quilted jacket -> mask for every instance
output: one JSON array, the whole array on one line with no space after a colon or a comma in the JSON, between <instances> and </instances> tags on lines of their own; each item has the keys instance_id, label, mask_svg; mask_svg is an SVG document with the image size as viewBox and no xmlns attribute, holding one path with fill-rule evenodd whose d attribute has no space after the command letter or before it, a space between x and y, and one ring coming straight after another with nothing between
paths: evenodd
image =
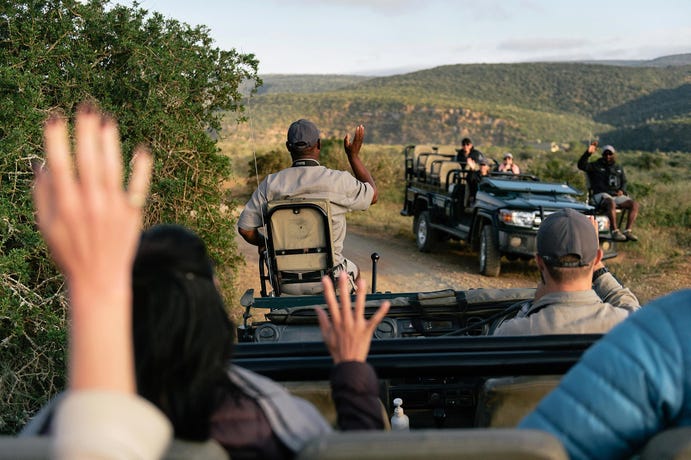
<instances>
[{"instance_id":1,"label":"quilted jacket","mask_svg":"<svg viewBox=\"0 0 691 460\"><path fill-rule=\"evenodd\" d=\"M602 458L626 458L637 452L656 433L671 427L691 425L691 289L685 289L655 300L639 310L617 326L586 352L580 361L563 378L559 386L539 403L537 408L522 420L519 427L544 430L557 436L573 459Z\"/></svg>"}]
</instances>

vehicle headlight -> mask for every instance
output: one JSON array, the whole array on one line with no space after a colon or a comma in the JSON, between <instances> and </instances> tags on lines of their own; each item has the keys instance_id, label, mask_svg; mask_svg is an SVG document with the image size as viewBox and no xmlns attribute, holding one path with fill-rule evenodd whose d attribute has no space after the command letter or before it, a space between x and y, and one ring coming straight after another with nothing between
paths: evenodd
<instances>
[{"instance_id":1,"label":"vehicle headlight","mask_svg":"<svg viewBox=\"0 0 691 460\"><path fill-rule=\"evenodd\" d=\"M606 216L599 215L594 217L598 225L598 230L599 232L608 231L610 230L610 222L608 217Z\"/></svg>"},{"instance_id":2,"label":"vehicle headlight","mask_svg":"<svg viewBox=\"0 0 691 460\"><path fill-rule=\"evenodd\" d=\"M529 228L532 228L534 225L536 216L534 212L505 210L499 210L499 216L500 220L505 223L511 225Z\"/></svg>"}]
</instances>

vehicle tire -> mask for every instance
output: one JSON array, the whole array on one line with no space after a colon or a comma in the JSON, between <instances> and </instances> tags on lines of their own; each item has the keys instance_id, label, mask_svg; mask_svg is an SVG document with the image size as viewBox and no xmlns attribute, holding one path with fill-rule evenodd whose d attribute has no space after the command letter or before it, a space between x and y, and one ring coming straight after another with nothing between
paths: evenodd
<instances>
[{"instance_id":1,"label":"vehicle tire","mask_svg":"<svg viewBox=\"0 0 691 460\"><path fill-rule=\"evenodd\" d=\"M480 273L485 276L496 277L500 275L501 261L501 255L498 248L498 244L496 234L490 225L486 225L482 227L479 254L479 261Z\"/></svg>"},{"instance_id":2,"label":"vehicle tire","mask_svg":"<svg viewBox=\"0 0 691 460\"><path fill-rule=\"evenodd\" d=\"M424 252L431 252L435 247L439 236L438 231L432 228L429 213L429 211L423 210L416 219L415 232L416 241L419 251Z\"/></svg>"}]
</instances>

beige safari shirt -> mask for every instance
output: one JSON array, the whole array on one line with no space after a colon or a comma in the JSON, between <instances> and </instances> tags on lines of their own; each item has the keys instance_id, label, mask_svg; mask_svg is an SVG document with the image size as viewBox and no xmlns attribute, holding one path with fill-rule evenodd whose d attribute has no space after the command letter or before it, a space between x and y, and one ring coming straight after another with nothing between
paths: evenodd
<instances>
[{"instance_id":1,"label":"beige safari shirt","mask_svg":"<svg viewBox=\"0 0 691 460\"><path fill-rule=\"evenodd\" d=\"M274 200L296 198L325 199L329 201L331 205L330 210L332 222L333 246L336 264L343 262L343 245L346 234L346 212L354 210L365 210L370 206L374 193L374 188L370 184L357 180L350 172L329 169L320 165L291 167L269 175L262 181L246 205L238 220L238 227L248 230L262 227L262 217L266 211L268 202Z\"/></svg>"},{"instance_id":2,"label":"beige safari shirt","mask_svg":"<svg viewBox=\"0 0 691 460\"><path fill-rule=\"evenodd\" d=\"M537 301L526 305L514 318L504 322L495 330L494 335L510 336L521 335L605 333L640 307L639 301L631 291L621 285L611 273L605 273L596 279L591 290L572 292L561 292L546 294Z\"/></svg>"}]
</instances>

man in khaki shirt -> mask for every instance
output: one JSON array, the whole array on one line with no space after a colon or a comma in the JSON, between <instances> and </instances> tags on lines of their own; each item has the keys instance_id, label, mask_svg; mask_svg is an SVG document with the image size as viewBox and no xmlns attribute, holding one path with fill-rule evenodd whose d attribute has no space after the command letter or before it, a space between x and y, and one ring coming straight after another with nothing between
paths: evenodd
<instances>
[{"instance_id":1,"label":"man in khaki shirt","mask_svg":"<svg viewBox=\"0 0 691 460\"><path fill-rule=\"evenodd\" d=\"M269 175L262 181L246 205L239 218L238 229L241 236L249 243L261 247L265 246L264 236L259 230L263 224L262 216L266 213L268 201L295 198L327 199L331 206L332 230L335 264L350 274L354 282L359 276L359 268L343 256L343 244L346 233L346 213L352 210L365 210L377 201L378 193L373 177L364 165L359 156L364 137L364 125L357 126L352 143L348 133L344 139L344 149L353 172L333 170L319 164L321 142L319 130L311 121L300 119L291 124L288 130L286 145L293 161L291 167Z\"/></svg>"},{"instance_id":2,"label":"man in khaki shirt","mask_svg":"<svg viewBox=\"0 0 691 460\"><path fill-rule=\"evenodd\" d=\"M602 262L602 251L599 247L595 220L571 209L562 209L548 216L538 229L536 262L541 276L534 299L522 307L515 318L506 320L495 329L494 335L568 334L573 333L605 333L640 307L638 300L630 290L622 286L614 276L607 270Z\"/></svg>"}]
</instances>

